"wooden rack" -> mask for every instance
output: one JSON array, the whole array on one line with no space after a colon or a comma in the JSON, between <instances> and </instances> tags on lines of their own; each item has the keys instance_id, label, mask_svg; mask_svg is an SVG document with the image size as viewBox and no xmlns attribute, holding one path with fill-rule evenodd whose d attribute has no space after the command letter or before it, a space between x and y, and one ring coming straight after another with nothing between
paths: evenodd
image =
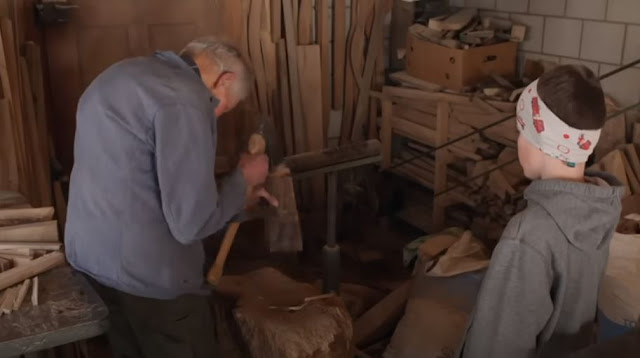
<instances>
[{"instance_id":1,"label":"wooden rack","mask_svg":"<svg viewBox=\"0 0 640 358\"><path fill-rule=\"evenodd\" d=\"M466 173L454 170L464 164L479 165L484 159L478 152L493 142L509 148L515 148L518 135L516 126L509 121L463 140L447 145L451 141L482 128L515 112L516 103L485 101L478 97L442 92L431 92L400 87L384 87L382 95L382 111L383 119L381 132L382 152L382 167L433 190L435 194L443 192L449 188L449 182L455 180L455 184L471 174L471 169ZM445 210L447 206L467 200L463 192L455 190L443 195L434 195L432 221L433 230L443 229L445 222ZM408 140L409 144L405 146L394 145L394 138ZM419 154L424 152L424 156L401 165L401 163ZM442 150L436 150L432 158L428 154L435 148L443 146Z\"/></svg>"}]
</instances>

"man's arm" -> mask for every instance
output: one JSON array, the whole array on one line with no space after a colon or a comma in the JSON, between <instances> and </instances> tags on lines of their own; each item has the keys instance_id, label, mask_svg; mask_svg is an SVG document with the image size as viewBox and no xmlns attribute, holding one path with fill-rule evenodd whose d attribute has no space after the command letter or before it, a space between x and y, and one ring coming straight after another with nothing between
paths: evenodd
<instances>
[{"instance_id":1,"label":"man's arm","mask_svg":"<svg viewBox=\"0 0 640 358\"><path fill-rule=\"evenodd\" d=\"M163 211L165 218L174 237L183 244L189 244L213 234L242 209L247 192L247 185L241 170L237 169L223 181L219 192L216 186L215 172L216 137L212 118L193 108L182 105L174 105L161 108L154 118L156 169Z\"/></svg>"},{"instance_id":2,"label":"man's arm","mask_svg":"<svg viewBox=\"0 0 640 358\"><path fill-rule=\"evenodd\" d=\"M485 277L478 297L474 314L467 335L463 350L463 357L532 357L536 355L537 338L552 313L553 307L550 291L552 283L552 277L549 264L540 252L520 242L503 237L496 248L492 257L490 266Z\"/></svg>"}]
</instances>

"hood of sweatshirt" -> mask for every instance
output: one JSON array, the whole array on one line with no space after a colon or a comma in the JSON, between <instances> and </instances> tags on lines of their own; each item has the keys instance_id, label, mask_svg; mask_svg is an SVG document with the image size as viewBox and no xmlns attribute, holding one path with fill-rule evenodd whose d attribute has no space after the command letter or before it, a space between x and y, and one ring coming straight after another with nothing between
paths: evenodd
<instances>
[{"instance_id":1,"label":"hood of sweatshirt","mask_svg":"<svg viewBox=\"0 0 640 358\"><path fill-rule=\"evenodd\" d=\"M571 244L583 250L598 248L607 242L618 223L621 211L621 200L625 192L624 186L613 176L606 173L594 172L586 172L585 177L601 179L609 185L598 185L587 182L581 183L562 180L536 180L525 190L525 198L529 204L535 203L547 211Z\"/></svg>"}]
</instances>

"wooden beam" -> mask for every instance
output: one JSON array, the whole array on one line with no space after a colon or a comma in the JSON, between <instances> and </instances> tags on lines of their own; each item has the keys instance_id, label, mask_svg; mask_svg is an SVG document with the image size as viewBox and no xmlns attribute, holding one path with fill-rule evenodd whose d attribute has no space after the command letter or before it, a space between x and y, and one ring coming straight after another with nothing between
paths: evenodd
<instances>
[{"instance_id":1,"label":"wooden beam","mask_svg":"<svg viewBox=\"0 0 640 358\"><path fill-rule=\"evenodd\" d=\"M326 167L338 165L342 163L355 161L380 155L381 147L380 141L376 140L369 140L361 143L347 145L336 148L324 149L324 150L305 153L285 158L285 163L292 173L302 173L317 170Z\"/></svg>"},{"instance_id":2,"label":"wooden beam","mask_svg":"<svg viewBox=\"0 0 640 358\"><path fill-rule=\"evenodd\" d=\"M278 59L279 89L280 89L279 93L281 102L282 118L282 129L286 153L288 155L293 155L295 151L294 146L292 126L291 103L290 99L289 76L289 70L287 62L286 44L284 39L280 39L277 45Z\"/></svg>"},{"instance_id":3,"label":"wooden beam","mask_svg":"<svg viewBox=\"0 0 640 358\"><path fill-rule=\"evenodd\" d=\"M0 251L4 250L25 249L39 250L52 251L58 250L62 247L62 243L48 242L0 242Z\"/></svg>"},{"instance_id":4,"label":"wooden beam","mask_svg":"<svg viewBox=\"0 0 640 358\"><path fill-rule=\"evenodd\" d=\"M313 44L312 28L312 24L313 0L300 0L298 22L298 45L309 45Z\"/></svg>"},{"instance_id":5,"label":"wooden beam","mask_svg":"<svg viewBox=\"0 0 640 358\"><path fill-rule=\"evenodd\" d=\"M278 43L282 37L282 25L281 27L282 19L282 4L280 0L271 0L271 38L273 43Z\"/></svg>"},{"instance_id":6,"label":"wooden beam","mask_svg":"<svg viewBox=\"0 0 640 358\"><path fill-rule=\"evenodd\" d=\"M346 0L334 0L333 11L333 85L333 108L335 111L339 111L343 109L344 90L345 68L345 62L346 58L345 54L346 44Z\"/></svg>"},{"instance_id":7,"label":"wooden beam","mask_svg":"<svg viewBox=\"0 0 640 358\"><path fill-rule=\"evenodd\" d=\"M424 101L435 101L433 102L445 101L452 104L473 105L472 99L468 96L442 92L427 92L414 89L399 87L385 86L386 92L390 97L399 97L407 99L412 99ZM516 103L493 101L484 101L499 111L509 113L515 113Z\"/></svg>"},{"instance_id":8,"label":"wooden beam","mask_svg":"<svg viewBox=\"0 0 640 358\"><path fill-rule=\"evenodd\" d=\"M21 306L31 285L31 279L26 279L21 285L17 295L16 299L12 308L14 311L19 309Z\"/></svg>"},{"instance_id":9,"label":"wooden beam","mask_svg":"<svg viewBox=\"0 0 640 358\"><path fill-rule=\"evenodd\" d=\"M261 23L262 19L264 2L261 0L252 0L249 15L249 28L247 33L249 46L249 55L252 63L255 76L258 99L258 105L261 112L267 114L269 113L269 103L267 95L267 79L263 59L261 45Z\"/></svg>"},{"instance_id":10,"label":"wooden beam","mask_svg":"<svg viewBox=\"0 0 640 358\"><path fill-rule=\"evenodd\" d=\"M285 31L285 35L287 51L291 97L292 117L295 148L295 153L301 153L306 150L305 131L301 103L300 84L298 74L297 46L296 33L296 29L294 23L292 4L291 0L282 0Z\"/></svg>"},{"instance_id":11,"label":"wooden beam","mask_svg":"<svg viewBox=\"0 0 640 358\"><path fill-rule=\"evenodd\" d=\"M380 138L381 136L382 148L382 168L387 169L391 166L392 156L392 140L393 134L392 130L393 110L393 104L390 98L386 96L383 96L382 103L382 124Z\"/></svg>"},{"instance_id":12,"label":"wooden beam","mask_svg":"<svg viewBox=\"0 0 640 358\"><path fill-rule=\"evenodd\" d=\"M13 209L0 209L0 227L4 226L21 224L42 221L53 219L54 211L53 207L45 207L43 208L35 208Z\"/></svg>"},{"instance_id":13,"label":"wooden beam","mask_svg":"<svg viewBox=\"0 0 640 358\"><path fill-rule=\"evenodd\" d=\"M58 234L57 221L50 221L27 224L12 226L0 227L0 242L58 242Z\"/></svg>"},{"instance_id":14,"label":"wooden beam","mask_svg":"<svg viewBox=\"0 0 640 358\"><path fill-rule=\"evenodd\" d=\"M451 108L449 102L438 102L436 136L436 147L446 143L448 139L449 127L449 120ZM436 161L434 184L434 192L436 196L447 189L447 169L449 157L447 152L442 150L435 153ZM441 195L435 197L434 201L433 220L433 228L437 231L441 230L444 226L445 222L445 197Z\"/></svg>"},{"instance_id":15,"label":"wooden beam","mask_svg":"<svg viewBox=\"0 0 640 358\"><path fill-rule=\"evenodd\" d=\"M33 260L30 264L21 266L5 272L0 273L0 290L1 290L16 284L39 274L50 270L65 263L65 255L61 252L52 252L54 253L47 254L37 259Z\"/></svg>"},{"instance_id":16,"label":"wooden beam","mask_svg":"<svg viewBox=\"0 0 640 358\"><path fill-rule=\"evenodd\" d=\"M322 90L322 117L324 133L328 133L330 109L331 107L331 96L330 89L331 85L330 52L330 40L329 9L329 0L316 0L316 12L317 18L316 22L317 26L317 32L318 42L320 46L320 54ZM325 135L325 146L326 144L326 137Z\"/></svg>"},{"instance_id":17,"label":"wooden beam","mask_svg":"<svg viewBox=\"0 0 640 358\"><path fill-rule=\"evenodd\" d=\"M373 27L367 51L364 72L361 78L357 73L358 85L359 89L357 98L355 115L354 120L354 124L352 130L351 140L358 141L364 139L364 126L366 122L366 113L369 108L369 95L377 56L380 49L383 45L383 23L384 17L383 4L383 0L376 0L374 10L375 13Z\"/></svg>"}]
</instances>

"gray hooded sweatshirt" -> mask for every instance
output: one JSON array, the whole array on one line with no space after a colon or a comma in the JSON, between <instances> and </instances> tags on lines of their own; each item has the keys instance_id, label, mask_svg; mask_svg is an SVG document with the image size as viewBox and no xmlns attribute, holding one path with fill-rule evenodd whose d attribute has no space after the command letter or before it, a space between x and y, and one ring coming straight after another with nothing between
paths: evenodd
<instances>
[{"instance_id":1,"label":"gray hooded sweatshirt","mask_svg":"<svg viewBox=\"0 0 640 358\"><path fill-rule=\"evenodd\" d=\"M462 349L463 358L563 357L592 343L600 282L606 266L610 242L621 213L621 198L625 190L614 177L601 173L587 173L589 177L602 179L609 184L598 185L557 180L535 180L524 193L529 206L511 220L494 252L479 294Z\"/></svg>"}]
</instances>

